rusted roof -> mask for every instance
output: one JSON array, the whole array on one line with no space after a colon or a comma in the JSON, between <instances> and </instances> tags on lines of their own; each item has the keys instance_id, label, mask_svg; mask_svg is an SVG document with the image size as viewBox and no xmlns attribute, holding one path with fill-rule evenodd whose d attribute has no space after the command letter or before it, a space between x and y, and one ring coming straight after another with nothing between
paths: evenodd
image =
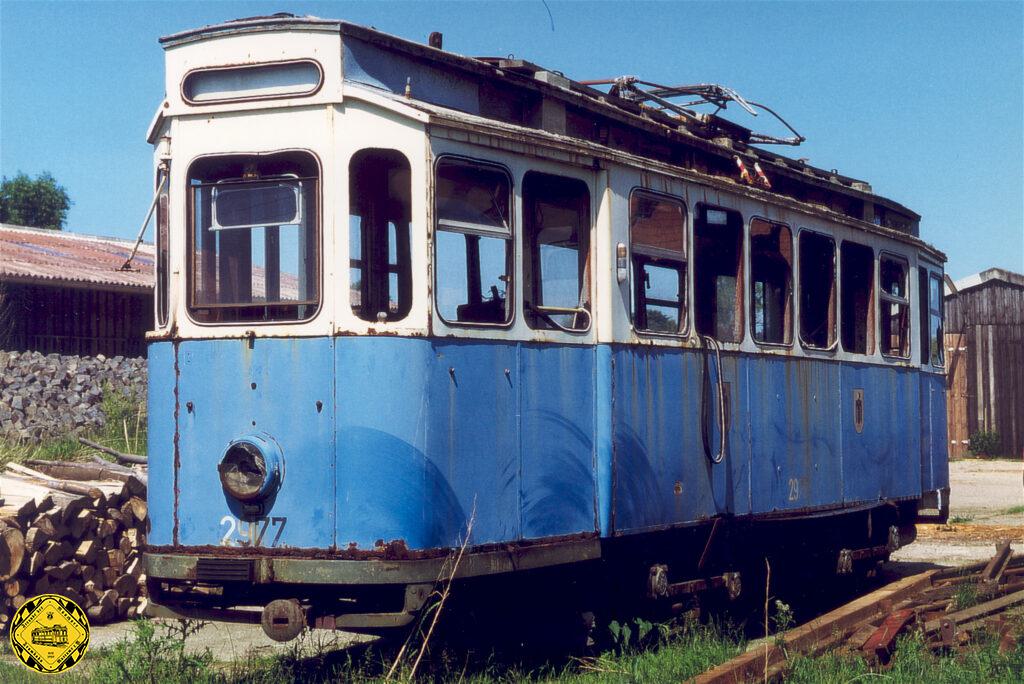
<instances>
[{"instance_id":1,"label":"rusted roof","mask_svg":"<svg viewBox=\"0 0 1024 684\"><path fill-rule=\"evenodd\" d=\"M40 284L97 286L101 289L126 289L149 290L154 286L154 248L152 244L142 243L132 264L134 271L119 270L130 254L134 242L129 240L23 227L9 224L0 224L0 281L36 282Z\"/></svg>"}]
</instances>

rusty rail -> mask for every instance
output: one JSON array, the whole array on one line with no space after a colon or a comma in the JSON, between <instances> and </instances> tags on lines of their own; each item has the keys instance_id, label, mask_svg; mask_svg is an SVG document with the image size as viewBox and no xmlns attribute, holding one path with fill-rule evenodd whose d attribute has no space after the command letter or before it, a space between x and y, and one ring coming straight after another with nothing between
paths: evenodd
<instances>
[{"instance_id":1,"label":"rusty rail","mask_svg":"<svg viewBox=\"0 0 1024 684\"><path fill-rule=\"evenodd\" d=\"M1005 639L1011 635L1011 625L1001 618L1003 613L1024 607L1024 554L1010 555L1008 541L998 545L992 560L959 568L935 569L900 579L854 600L826 614L756 645L738 656L707 671L693 680L698 684L729 684L779 679L788 671L790 658L796 654L813 655L836 648L858 653L884 668L892 654L898 637L910 630L919 629L932 648L956 648L969 643L974 631L987 628ZM958 605L963 597L977 602L969 606Z\"/></svg>"}]
</instances>

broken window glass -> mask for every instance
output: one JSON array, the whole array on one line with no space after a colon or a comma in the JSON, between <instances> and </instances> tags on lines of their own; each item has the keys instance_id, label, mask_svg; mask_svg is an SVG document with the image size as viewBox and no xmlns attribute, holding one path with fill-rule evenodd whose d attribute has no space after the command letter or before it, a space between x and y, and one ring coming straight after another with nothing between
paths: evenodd
<instances>
[{"instance_id":1,"label":"broken window glass","mask_svg":"<svg viewBox=\"0 0 1024 684\"><path fill-rule=\"evenodd\" d=\"M826 235L805 230L800 232L799 251L800 335L804 347L816 349L831 349L836 341L836 260L834 239Z\"/></svg>"},{"instance_id":2,"label":"broken window glass","mask_svg":"<svg viewBox=\"0 0 1024 684\"><path fill-rule=\"evenodd\" d=\"M873 310L872 299L874 279L874 254L871 247L843 240L840 248L841 298L840 314L841 322L841 338L843 349L849 353L868 354L873 353Z\"/></svg>"},{"instance_id":3,"label":"broken window glass","mask_svg":"<svg viewBox=\"0 0 1024 684\"><path fill-rule=\"evenodd\" d=\"M350 301L353 312L361 319L374 322L388 322L400 320L409 313L412 303L411 263L410 252L411 188L410 164L405 156L395 150L365 149L354 154L349 166L350 200L349 236L350 262Z\"/></svg>"},{"instance_id":4,"label":"broken window glass","mask_svg":"<svg viewBox=\"0 0 1024 684\"><path fill-rule=\"evenodd\" d=\"M768 344L790 344L792 324L791 304L793 252L791 232L788 226L756 218L750 224L751 275L752 289L751 306L752 330L755 341Z\"/></svg>"},{"instance_id":5,"label":"broken window glass","mask_svg":"<svg viewBox=\"0 0 1024 684\"><path fill-rule=\"evenodd\" d=\"M885 355L907 358L910 354L909 329L910 305L909 307L908 278L909 267L906 260L891 255L881 255L879 266L879 318L880 322L881 352Z\"/></svg>"},{"instance_id":6,"label":"broken window glass","mask_svg":"<svg viewBox=\"0 0 1024 684\"><path fill-rule=\"evenodd\" d=\"M524 250L524 311L529 325L534 328L575 331L588 329L590 325L590 266L589 262L590 204L588 187L584 181L529 171L523 180Z\"/></svg>"},{"instance_id":7,"label":"broken window glass","mask_svg":"<svg viewBox=\"0 0 1024 684\"><path fill-rule=\"evenodd\" d=\"M634 294L633 322L637 330L664 333L679 333L686 325L686 264L685 208L681 202L644 192L634 192L630 199L630 237L633 262Z\"/></svg>"},{"instance_id":8,"label":"broken window glass","mask_svg":"<svg viewBox=\"0 0 1024 684\"><path fill-rule=\"evenodd\" d=\"M694 278L695 320L697 332L724 342L741 342L743 338L743 220L740 212L700 204L697 208L696 220L694 226Z\"/></svg>"},{"instance_id":9,"label":"broken window glass","mask_svg":"<svg viewBox=\"0 0 1024 684\"><path fill-rule=\"evenodd\" d=\"M189 310L196 320L206 323L262 322L301 320L311 317L319 305L319 254L318 165L310 154L291 152L261 156L210 157L196 161L189 170L192 248Z\"/></svg>"},{"instance_id":10,"label":"broken window glass","mask_svg":"<svg viewBox=\"0 0 1024 684\"><path fill-rule=\"evenodd\" d=\"M510 181L507 173L497 167L456 160L445 159L438 164L436 175L436 278L435 299L438 313L443 320L452 323L504 324L511 320L512 309L509 289L512 258L512 234L510 212Z\"/></svg>"}]
</instances>

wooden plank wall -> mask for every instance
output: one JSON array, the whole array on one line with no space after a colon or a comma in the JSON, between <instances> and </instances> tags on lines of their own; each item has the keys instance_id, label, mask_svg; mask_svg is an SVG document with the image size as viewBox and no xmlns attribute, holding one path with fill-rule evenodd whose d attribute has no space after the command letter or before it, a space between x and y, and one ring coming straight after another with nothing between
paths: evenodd
<instances>
[{"instance_id":1,"label":"wooden plank wall","mask_svg":"<svg viewBox=\"0 0 1024 684\"><path fill-rule=\"evenodd\" d=\"M1002 455L1024 459L1024 288L1001 281L995 280L946 299L947 397L948 428L951 456L966 454L965 445L955 444L980 431L994 431L1000 434Z\"/></svg>"},{"instance_id":2,"label":"wooden plank wall","mask_svg":"<svg viewBox=\"0 0 1024 684\"><path fill-rule=\"evenodd\" d=\"M133 293L15 284L3 284L6 330L0 333L0 349L15 351L35 350L44 353L59 353L68 355L145 356L145 332L153 327L152 297L149 293Z\"/></svg>"}]
</instances>

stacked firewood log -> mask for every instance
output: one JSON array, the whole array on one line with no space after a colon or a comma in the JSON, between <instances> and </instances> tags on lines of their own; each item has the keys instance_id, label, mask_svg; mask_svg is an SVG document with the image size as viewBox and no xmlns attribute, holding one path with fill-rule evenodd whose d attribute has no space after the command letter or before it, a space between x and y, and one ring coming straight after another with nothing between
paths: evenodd
<instances>
[{"instance_id":1,"label":"stacked firewood log","mask_svg":"<svg viewBox=\"0 0 1024 684\"><path fill-rule=\"evenodd\" d=\"M147 476L144 466L131 467L95 458L90 462L28 461L24 464L9 463L0 477L0 630L4 630L13 613L29 598L49 592L69 597L86 611L91 624L100 624L141 614L145 597L145 577L141 554L148 527L146 496Z\"/></svg>"}]
</instances>

